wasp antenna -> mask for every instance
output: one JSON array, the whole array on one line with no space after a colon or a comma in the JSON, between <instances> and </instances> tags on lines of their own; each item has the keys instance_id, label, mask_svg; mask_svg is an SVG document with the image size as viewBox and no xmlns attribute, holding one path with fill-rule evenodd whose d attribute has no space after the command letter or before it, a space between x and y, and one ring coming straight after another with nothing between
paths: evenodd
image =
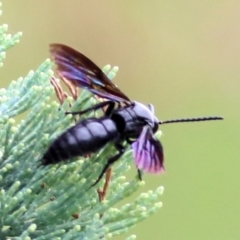
<instances>
[{"instance_id":1,"label":"wasp antenna","mask_svg":"<svg viewBox=\"0 0 240 240\"><path fill-rule=\"evenodd\" d=\"M191 118L175 119L163 121L159 122L159 125L173 123L189 122L193 122L208 121L219 120L223 120L224 118L222 117L214 116L212 117L207 117Z\"/></svg>"}]
</instances>

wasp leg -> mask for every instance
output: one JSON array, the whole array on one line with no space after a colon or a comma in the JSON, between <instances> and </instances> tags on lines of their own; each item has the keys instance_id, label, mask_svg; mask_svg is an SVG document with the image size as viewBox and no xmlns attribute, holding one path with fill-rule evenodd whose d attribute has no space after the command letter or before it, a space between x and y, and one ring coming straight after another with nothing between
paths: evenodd
<instances>
[{"instance_id":1,"label":"wasp leg","mask_svg":"<svg viewBox=\"0 0 240 240\"><path fill-rule=\"evenodd\" d=\"M136 169L138 170L138 178L141 182L142 180L142 173L140 169ZM136 141L137 140L133 140L129 138L126 139L126 140L129 145L130 143L130 145Z\"/></svg>"},{"instance_id":2,"label":"wasp leg","mask_svg":"<svg viewBox=\"0 0 240 240\"><path fill-rule=\"evenodd\" d=\"M142 173L140 169L138 169L138 177L141 182L142 180Z\"/></svg>"},{"instance_id":3,"label":"wasp leg","mask_svg":"<svg viewBox=\"0 0 240 240\"><path fill-rule=\"evenodd\" d=\"M104 107L107 106L108 106L107 111L107 112L111 112L109 113L111 114L114 108L115 104L115 102L111 101L104 101L106 102L102 102L97 104L82 111L76 112L66 112L65 114L79 115L84 114L90 111L94 111Z\"/></svg>"},{"instance_id":4,"label":"wasp leg","mask_svg":"<svg viewBox=\"0 0 240 240\"><path fill-rule=\"evenodd\" d=\"M105 116L110 116L112 113L116 105L116 103L114 102L110 102L107 107L107 108L105 112Z\"/></svg>"},{"instance_id":5,"label":"wasp leg","mask_svg":"<svg viewBox=\"0 0 240 240\"><path fill-rule=\"evenodd\" d=\"M98 178L92 185L92 187L96 185L101 179L108 168L121 157L124 153L125 148L119 143L116 143L115 146L119 152L114 156L110 158L104 167L101 173Z\"/></svg>"}]
</instances>

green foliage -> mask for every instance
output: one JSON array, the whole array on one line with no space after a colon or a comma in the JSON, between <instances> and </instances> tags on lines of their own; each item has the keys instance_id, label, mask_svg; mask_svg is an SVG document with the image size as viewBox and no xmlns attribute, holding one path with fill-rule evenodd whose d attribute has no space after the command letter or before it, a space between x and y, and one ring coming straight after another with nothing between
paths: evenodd
<instances>
[{"instance_id":1,"label":"green foliage","mask_svg":"<svg viewBox=\"0 0 240 240\"><path fill-rule=\"evenodd\" d=\"M35 239L39 240L48 239L106 239L124 232L156 211L162 204L158 200L163 191L163 187L141 194L133 201L126 204L119 204L122 200L136 192L144 183L135 178L128 183L124 175L130 168L132 161L132 153L130 148L114 167L112 179L107 196L103 201L99 201L99 194L97 190L104 184L104 178L95 188L90 185L95 181L113 150L111 144L87 159L82 157L65 164L58 164L43 168L40 163L41 158L53 139L75 123L71 115L65 115L65 111L69 109L69 104L73 105L72 109L83 109L92 105L95 100L90 92L84 91L75 103L70 96L61 106L56 102L51 100L54 90L50 82L53 73L51 60L47 60L35 71L30 71L27 76L12 82L7 89L0 89L0 239ZM12 36L6 33L8 25L1 25L0 30L0 61L4 58L6 49L12 46L19 41L20 33ZM116 67L111 70L110 66L106 66L104 70L110 78L114 77L118 69ZM27 111L27 117L19 123L15 123L14 117ZM135 234L126 239L135 239Z\"/></svg>"}]
</instances>

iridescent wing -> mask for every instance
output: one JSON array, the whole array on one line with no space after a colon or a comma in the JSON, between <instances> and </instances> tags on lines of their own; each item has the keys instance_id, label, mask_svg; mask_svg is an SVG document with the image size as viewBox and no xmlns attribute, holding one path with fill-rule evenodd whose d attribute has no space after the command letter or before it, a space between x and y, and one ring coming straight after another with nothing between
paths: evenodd
<instances>
[{"instance_id":1,"label":"iridescent wing","mask_svg":"<svg viewBox=\"0 0 240 240\"><path fill-rule=\"evenodd\" d=\"M79 52L68 46L61 44L50 44L50 52L56 64L57 69L57 73L62 77L70 81L80 87L86 89L100 97L102 97L110 100L120 102L125 101L130 101L128 97L118 89L116 85L114 85L112 81L106 76L98 66L85 56Z\"/></svg>"},{"instance_id":2,"label":"iridescent wing","mask_svg":"<svg viewBox=\"0 0 240 240\"><path fill-rule=\"evenodd\" d=\"M159 140L155 138L151 129L149 126L145 126L142 130L142 131L138 139L131 145L133 150L134 157L137 168L146 172L157 173L163 172L164 170L163 162L164 160L163 148Z\"/></svg>"}]
</instances>

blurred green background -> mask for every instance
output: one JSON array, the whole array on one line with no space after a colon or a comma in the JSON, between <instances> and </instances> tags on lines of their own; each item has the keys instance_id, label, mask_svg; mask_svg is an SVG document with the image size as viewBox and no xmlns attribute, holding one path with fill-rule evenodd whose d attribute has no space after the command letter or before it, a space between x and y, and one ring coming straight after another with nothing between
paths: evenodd
<instances>
[{"instance_id":1,"label":"blurred green background","mask_svg":"<svg viewBox=\"0 0 240 240\"><path fill-rule=\"evenodd\" d=\"M130 231L136 233L139 240L152 239L177 240L234 240L240 239L240 194L239 190L240 148L240 29L240 0L158 1L117 1L49 0L33 1L29 0L17 1L3 0L1 23L8 23L11 32L23 31L23 36L19 45L8 51L4 66L0 71L1 87L6 87L10 81L26 74L31 69L36 69L48 56L48 44L55 42L64 43L78 49L100 66L107 64L117 65L121 68L115 82L130 98L145 103L153 103L156 109L156 115L163 120L174 118L216 115L225 116L225 121L168 125L160 127L164 134L161 140L165 149L165 159L166 173L160 176L148 175L143 176L146 183L145 190L152 189L162 185L166 188L162 198L163 208L157 213ZM135 177L135 170L133 165L132 172ZM115 239L124 239L123 235Z\"/></svg>"}]
</instances>

